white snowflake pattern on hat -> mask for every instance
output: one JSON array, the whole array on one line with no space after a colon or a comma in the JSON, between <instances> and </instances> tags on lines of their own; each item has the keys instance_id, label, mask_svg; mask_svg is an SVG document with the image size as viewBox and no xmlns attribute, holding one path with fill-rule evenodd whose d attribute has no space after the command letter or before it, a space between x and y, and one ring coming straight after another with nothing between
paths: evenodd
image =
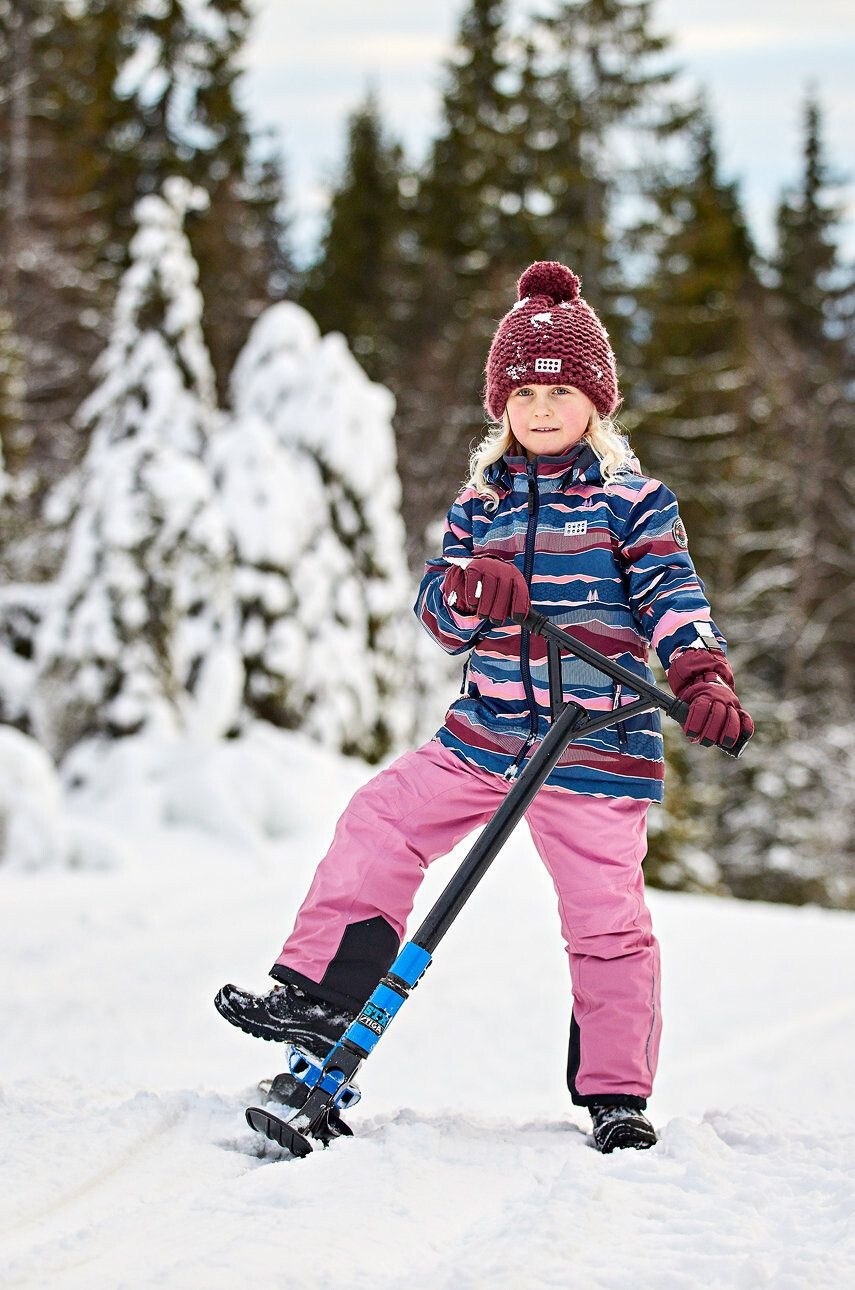
<instances>
[{"instance_id":1,"label":"white snowflake pattern on hat","mask_svg":"<svg viewBox=\"0 0 855 1290\"><path fill-rule=\"evenodd\" d=\"M511 365L505 368L506 373L511 380L518 380L526 374L528 366L524 365Z\"/></svg>"},{"instance_id":2,"label":"white snowflake pattern on hat","mask_svg":"<svg viewBox=\"0 0 855 1290\"><path fill-rule=\"evenodd\" d=\"M553 319L550 311L547 311L534 315L529 319L532 326L536 331L540 329L543 324L553 325Z\"/></svg>"}]
</instances>

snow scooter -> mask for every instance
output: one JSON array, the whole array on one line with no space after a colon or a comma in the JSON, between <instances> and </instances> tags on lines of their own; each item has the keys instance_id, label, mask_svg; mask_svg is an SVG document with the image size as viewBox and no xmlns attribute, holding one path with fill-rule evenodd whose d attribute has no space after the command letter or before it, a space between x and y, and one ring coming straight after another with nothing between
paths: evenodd
<instances>
[{"instance_id":1,"label":"snow scooter","mask_svg":"<svg viewBox=\"0 0 855 1290\"><path fill-rule=\"evenodd\" d=\"M434 951L569 744L582 736L658 707L684 727L689 707L579 640L532 609L524 616L514 616L521 626L546 638L551 717L550 729L410 941L405 944L356 1017L322 1061L295 1046L290 1052L289 1071L278 1075L267 1085L259 1085L269 1100L281 1105L282 1116L256 1105L246 1110L249 1126L298 1158L312 1154L314 1140L326 1146L338 1136L353 1134L340 1115L361 1097L353 1079L433 960ZM635 701L589 719L586 709L574 701L562 702L561 648L608 675L639 696ZM721 750L738 758L748 740L743 736L729 749Z\"/></svg>"}]
</instances>

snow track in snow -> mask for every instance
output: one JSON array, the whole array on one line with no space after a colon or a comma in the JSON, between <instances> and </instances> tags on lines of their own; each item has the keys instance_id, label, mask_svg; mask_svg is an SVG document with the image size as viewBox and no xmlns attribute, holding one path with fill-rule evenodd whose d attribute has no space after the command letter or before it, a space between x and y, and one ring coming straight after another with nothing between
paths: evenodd
<instances>
[{"instance_id":1,"label":"snow track in snow","mask_svg":"<svg viewBox=\"0 0 855 1290\"><path fill-rule=\"evenodd\" d=\"M219 1114L225 1126L238 1109L235 1104L189 1092L169 1094L138 1093L111 1101L108 1093L83 1095L53 1079L50 1097L21 1094L4 1097L0 1107L0 1132L17 1181L14 1192L8 1193L3 1207L0 1240L9 1285L37 1283L39 1270L54 1262L52 1250L60 1250L55 1271L65 1268L65 1248L96 1238L124 1215L136 1218L150 1206L171 1203L196 1182L198 1166L180 1144L195 1141L212 1115Z\"/></svg>"},{"instance_id":2,"label":"snow track in snow","mask_svg":"<svg viewBox=\"0 0 855 1290\"><path fill-rule=\"evenodd\" d=\"M844 1184L855 1155L855 1129L836 1133L833 1115L809 1130L781 1116L746 1107L709 1113L699 1122L678 1116L660 1127L661 1140L652 1151L598 1156L585 1133L566 1120L424 1114L410 1110L353 1121L358 1135L302 1161L285 1160L278 1148L236 1127L247 1093L230 1098L182 1093L137 1096L82 1115L78 1129L97 1157L86 1167L79 1161L73 1185L55 1186L40 1212L22 1204L14 1235L3 1232L5 1287L180 1286L276 1286L287 1268L288 1284L441 1290L486 1286L567 1286L568 1279L596 1290L629 1285L840 1289L854 1269L851 1195ZM30 1144L40 1184L63 1168L45 1119L41 1137L31 1129Z\"/></svg>"},{"instance_id":3,"label":"snow track in snow","mask_svg":"<svg viewBox=\"0 0 855 1290\"><path fill-rule=\"evenodd\" d=\"M225 1024L212 1007L215 990L228 979L259 989L332 831L331 813L353 790L358 763L316 755L307 773L297 740L284 783L287 817L307 827L257 847L225 780L206 832L201 796L193 802L194 819L159 825L142 775L106 778L88 813L102 830L121 826L126 861L115 870L0 874L0 1281L1 1290L339 1290L558 1290L844 1290L855 1284L855 1114L852 1104L855 920L850 914L649 892L654 928L662 946L664 1039L650 1115L661 1137L653 1150L601 1156L592 1149L587 1112L571 1106L564 1082L570 995L552 888L524 829L517 831L441 946L429 973L359 1076L364 1100L346 1117L357 1135L295 1162L246 1127L243 1108L260 1100L255 1082L284 1066L284 1048L253 1040ZM414 927L470 843L431 868L413 914ZM223 832L217 813L225 803L242 829Z\"/></svg>"}]
</instances>

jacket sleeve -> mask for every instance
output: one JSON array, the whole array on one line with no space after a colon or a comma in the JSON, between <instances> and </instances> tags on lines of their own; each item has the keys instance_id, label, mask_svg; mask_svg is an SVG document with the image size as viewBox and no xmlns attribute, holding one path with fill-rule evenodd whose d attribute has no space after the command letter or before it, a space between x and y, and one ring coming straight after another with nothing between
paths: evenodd
<instances>
[{"instance_id":1,"label":"jacket sleeve","mask_svg":"<svg viewBox=\"0 0 855 1290\"><path fill-rule=\"evenodd\" d=\"M686 532L679 515L676 495L656 479L645 479L630 510L619 547L631 609L644 635L653 647L666 671L673 660L687 649L698 648L727 651L727 642L713 621L702 583L688 552Z\"/></svg>"},{"instance_id":2,"label":"jacket sleeve","mask_svg":"<svg viewBox=\"0 0 855 1290\"><path fill-rule=\"evenodd\" d=\"M446 517L443 538L443 556L427 560L414 607L414 611L426 630L446 652L453 655L461 653L473 646L478 633L488 621L478 614L471 615L458 613L447 605L442 593L442 584L447 570L453 563L465 568L472 557L472 505L478 495L475 489L467 487L455 500Z\"/></svg>"}]
</instances>

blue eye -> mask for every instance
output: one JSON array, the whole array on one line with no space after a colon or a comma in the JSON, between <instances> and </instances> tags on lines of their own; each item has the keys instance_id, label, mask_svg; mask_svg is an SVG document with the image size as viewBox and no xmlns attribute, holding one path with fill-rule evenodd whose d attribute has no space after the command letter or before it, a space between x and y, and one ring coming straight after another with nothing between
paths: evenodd
<instances>
[{"instance_id":1,"label":"blue eye","mask_svg":"<svg viewBox=\"0 0 855 1290\"><path fill-rule=\"evenodd\" d=\"M570 389L566 387L553 387L552 393L564 393L566 394L571 393ZM515 392L516 395L530 394L532 391L530 387L523 387Z\"/></svg>"}]
</instances>

